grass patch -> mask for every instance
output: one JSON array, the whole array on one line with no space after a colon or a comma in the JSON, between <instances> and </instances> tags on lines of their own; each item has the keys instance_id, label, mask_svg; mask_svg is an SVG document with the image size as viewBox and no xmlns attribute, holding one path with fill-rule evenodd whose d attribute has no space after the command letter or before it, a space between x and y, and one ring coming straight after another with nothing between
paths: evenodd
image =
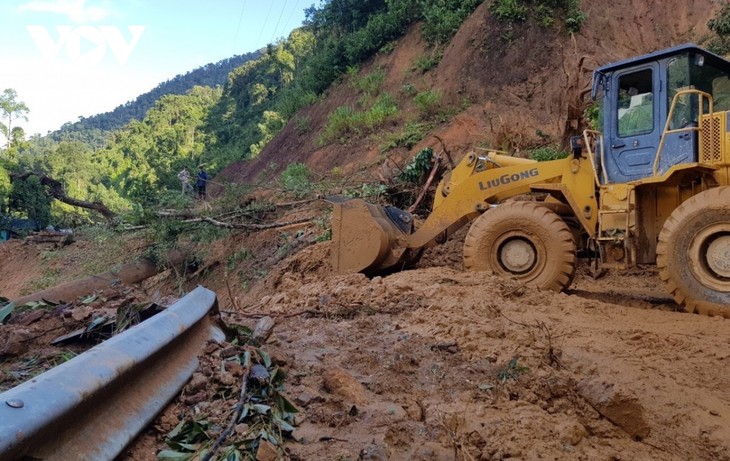
<instances>
[{"instance_id":1,"label":"grass patch","mask_svg":"<svg viewBox=\"0 0 730 461\"><path fill-rule=\"evenodd\" d=\"M378 69L368 74L353 79L352 86L362 94L373 97L379 94L386 75L385 69L379 68Z\"/></svg>"},{"instance_id":2,"label":"grass patch","mask_svg":"<svg viewBox=\"0 0 730 461\"><path fill-rule=\"evenodd\" d=\"M562 19L565 25L566 32L575 33L579 31L587 18L587 14L580 9L579 0L495 0L490 4L489 9L498 20L510 24L526 21L531 15L541 27L548 28L552 27L556 24L558 19Z\"/></svg>"},{"instance_id":3,"label":"grass patch","mask_svg":"<svg viewBox=\"0 0 730 461\"><path fill-rule=\"evenodd\" d=\"M381 152L385 152L392 149L403 147L410 149L423 139L426 133L432 128L432 124L426 123L420 123L412 121L408 121L401 131L391 133L385 136L384 142L380 147Z\"/></svg>"},{"instance_id":4,"label":"grass patch","mask_svg":"<svg viewBox=\"0 0 730 461\"><path fill-rule=\"evenodd\" d=\"M425 73L438 65L443 57L443 50L438 50L434 52L429 54L419 55L414 61L410 69L412 72Z\"/></svg>"},{"instance_id":5,"label":"grass patch","mask_svg":"<svg viewBox=\"0 0 730 461\"><path fill-rule=\"evenodd\" d=\"M442 91L438 89L422 91L415 95L413 100L421 114L425 118L431 118L437 115L441 111L443 95Z\"/></svg>"},{"instance_id":6,"label":"grass patch","mask_svg":"<svg viewBox=\"0 0 730 461\"><path fill-rule=\"evenodd\" d=\"M393 118L397 114L398 109L394 99L387 93L383 93L368 110L362 111L357 111L351 106L342 106L338 108L329 115L328 122L320 136L318 141L320 146L333 142L346 143L349 137L358 136L369 133L380 127L385 123Z\"/></svg>"},{"instance_id":7,"label":"grass patch","mask_svg":"<svg viewBox=\"0 0 730 461\"><path fill-rule=\"evenodd\" d=\"M561 159L566 158L569 154L568 152L562 151L552 147L541 147L530 151L530 158L531 158L540 162Z\"/></svg>"},{"instance_id":8,"label":"grass patch","mask_svg":"<svg viewBox=\"0 0 730 461\"><path fill-rule=\"evenodd\" d=\"M311 193L313 188L311 180L311 173L307 166L302 163L293 163L288 165L281 175L280 180L283 189L291 193L298 198L302 198Z\"/></svg>"}]
</instances>

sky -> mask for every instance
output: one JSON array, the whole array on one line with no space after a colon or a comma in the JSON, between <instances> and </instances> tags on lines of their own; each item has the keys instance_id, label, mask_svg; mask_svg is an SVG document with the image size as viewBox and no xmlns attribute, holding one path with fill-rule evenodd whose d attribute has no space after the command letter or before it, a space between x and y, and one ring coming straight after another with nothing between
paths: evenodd
<instances>
[{"instance_id":1,"label":"sky","mask_svg":"<svg viewBox=\"0 0 730 461\"><path fill-rule=\"evenodd\" d=\"M44 135L66 123L108 111L150 90L162 82L206 64L256 50L288 34L304 20L304 9L312 5L313 0L3 0L0 4L0 94L6 87L16 90L20 101L29 107L28 120L13 121L13 126L23 126L27 136L37 133Z\"/></svg>"}]
</instances>

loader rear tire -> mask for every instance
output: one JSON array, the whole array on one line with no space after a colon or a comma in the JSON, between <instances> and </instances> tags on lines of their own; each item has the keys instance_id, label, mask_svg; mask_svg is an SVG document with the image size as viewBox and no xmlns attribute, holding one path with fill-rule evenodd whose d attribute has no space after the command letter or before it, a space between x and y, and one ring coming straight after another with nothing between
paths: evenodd
<instances>
[{"instance_id":1,"label":"loader rear tire","mask_svg":"<svg viewBox=\"0 0 730 461\"><path fill-rule=\"evenodd\" d=\"M491 271L498 275L514 277L528 284L544 289L560 291L568 287L572 281L575 272L576 256L576 246L570 229L558 215L549 209L534 202L509 202L489 210L474 220L466 237L464 245L464 263L467 270L482 271Z\"/></svg>"},{"instance_id":2,"label":"loader rear tire","mask_svg":"<svg viewBox=\"0 0 730 461\"><path fill-rule=\"evenodd\" d=\"M659 235L657 247L657 264L660 276L677 303L681 305L689 312L712 316L722 316L730 318L730 187L725 186L704 191L688 199L672 212Z\"/></svg>"}]
</instances>

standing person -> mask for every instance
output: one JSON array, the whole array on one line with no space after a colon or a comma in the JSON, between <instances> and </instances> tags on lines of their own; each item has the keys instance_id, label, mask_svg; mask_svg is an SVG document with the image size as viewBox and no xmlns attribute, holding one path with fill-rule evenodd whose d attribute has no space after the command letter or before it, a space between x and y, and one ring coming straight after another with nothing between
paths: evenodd
<instances>
[{"instance_id":1,"label":"standing person","mask_svg":"<svg viewBox=\"0 0 730 461\"><path fill-rule=\"evenodd\" d=\"M196 183L198 190L198 195L199 199L205 199L206 195L206 184L208 180L208 176L204 169L203 165L199 165L199 171L197 175L197 183Z\"/></svg>"},{"instance_id":2,"label":"standing person","mask_svg":"<svg viewBox=\"0 0 730 461\"><path fill-rule=\"evenodd\" d=\"M181 172L178 174L178 178L181 182L182 190L182 195L185 195L187 191L191 189L190 182L190 174L188 169L186 165Z\"/></svg>"}]
</instances>

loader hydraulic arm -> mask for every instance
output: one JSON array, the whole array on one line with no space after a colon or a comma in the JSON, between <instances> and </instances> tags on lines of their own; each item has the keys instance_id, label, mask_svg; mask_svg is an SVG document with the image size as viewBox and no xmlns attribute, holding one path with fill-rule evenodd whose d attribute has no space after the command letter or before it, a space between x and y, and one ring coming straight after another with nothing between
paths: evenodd
<instances>
[{"instance_id":1,"label":"loader hydraulic arm","mask_svg":"<svg viewBox=\"0 0 730 461\"><path fill-rule=\"evenodd\" d=\"M341 272L362 272L373 274L389 269L404 267L419 257L422 249L435 244L438 238L448 236L502 200L535 191L549 194L551 202L571 211L590 235L596 228L596 206L594 171L588 159L581 156L545 162L516 158L491 152L482 158L470 153L442 180L437 189L432 213L414 233L410 233L412 222L409 214L369 204L357 199L335 204L332 223L333 235L332 261L334 269Z\"/></svg>"},{"instance_id":2,"label":"loader hydraulic arm","mask_svg":"<svg viewBox=\"0 0 730 461\"><path fill-rule=\"evenodd\" d=\"M545 192L569 205L578 219L589 234L594 232L596 221L596 209L595 186L592 167L587 159L570 157L559 160L539 162L490 153L489 160L485 163L492 166L479 171L478 160L468 155L439 186L436 192L437 196L442 195L442 199L435 200L434 209L420 228L408 237L408 248L417 249L431 245L444 231L448 236L477 216L487 210L489 206L505 199L535 191ZM465 176L461 170L472 169L471 174Z\"/></svg>"}]
</instances>

